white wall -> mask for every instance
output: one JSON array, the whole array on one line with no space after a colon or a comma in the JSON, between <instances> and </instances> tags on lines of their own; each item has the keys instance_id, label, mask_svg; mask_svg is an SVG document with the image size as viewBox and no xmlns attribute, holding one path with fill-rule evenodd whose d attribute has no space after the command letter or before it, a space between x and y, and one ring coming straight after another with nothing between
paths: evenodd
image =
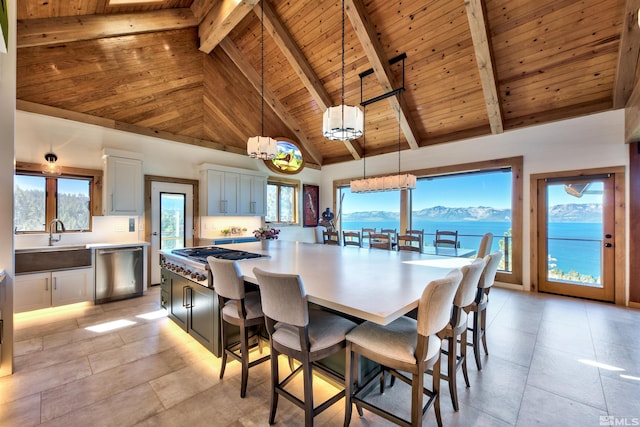
<instances>
[{"instance_id":1,"label":"white wall","mask_svg":"<svg viewBox=\"0 0 640 427\"><path fill-rule=\"evenodd\" d=\"M16 116L16 159L23 162L42 163L46 152L53 151L58 157L58 163L63 166L97 169L103 169L102 149L109 148L142 154L143 174L199 180L199 164L207 163L258 171L268 175L274 175L261 161L245 156L106 128L22 111L17 111ZM144 236L143 221L136 227L137 233L121 232L120 221L108 218L95 217L93 232L64 235L63 239L66 244L108 242L127 242ZM220 237L218 230L229 225L247 226L249 232L256 228L256 219L225 218L204 219L205 224L214 224L215 230L202 228L203 237ZM315 241L314 229L292 226L281 228L281 240ZM285 176L302 184L320 184L320 170L306 168L298 174ZM25 247L47 245L48 234L16 236L16 247Z\"/></svg>"},{"instance_id":2,"label":"white wall","mask_svg":"<svg viewBox=\"0 0 640 427\"><path fill-rule=\"evenodd\" d=\"M530 289L530 241L529 237L530 223L530 195L529 186L531 174L547 172L617 166L628 166L628 148L624 142L624 110L616 110L543 125L529 127L500 134L422 148L416 151L404 152L401 157L401 166L403 171L415 170L440 166L519 156L524 157L523 232L523 282L525 289ZM320 189L320 206L333 206L333 181L338 179L361 178L363 169L363 160L323 167ZM367 175L386 174L397 172L398 156L397 153L365 159Z\"/></svg>"},{"instance_id":3,"label":"white wall","mask_svg":"<svg viewBox=\"0 0 640 427\"><path fill-rule=\"evenodd\" d=\"M4 269L7 274L4 284L0 288L0 316L3 320L4 337L0 357L0 376L12 374L13 336L13 275L14 270L13 247L13 181L14 159L15 109L16 74L16 34L15 30L16 14L16 0L9 0L7 6L9 17L9 42L7 55L0 53L0 177L0 230L0 270Z\"/></svg>"}]
</instances>

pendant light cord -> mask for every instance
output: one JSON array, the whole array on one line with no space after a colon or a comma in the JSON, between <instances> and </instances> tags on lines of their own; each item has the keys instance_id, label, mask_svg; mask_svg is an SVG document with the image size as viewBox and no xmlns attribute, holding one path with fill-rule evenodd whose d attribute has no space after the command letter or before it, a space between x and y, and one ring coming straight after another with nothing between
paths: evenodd
<instances>
[{"instance_id":1,"label":"pendant light cord","mask_svg":"<svg viewBox=\"0 0 640 427\"><path fill-rule=\"evenodd\" d=\"M261 4L261 136L265 136L264 129L264 0Z\"/></svg>"},{"instance_id":2,"label":"pendant light cord","mask_svg":"<svg viewBox=\"0 0 640 427\"><path fill-rule=\"evenodd\" d=\"M341 128L344 129L344 106L345 100L344 91L345 69L345 2L346 1L342 0L342 35L341 42L342 46L341 67L342 74L341 83Z\"/></svg>"},{"instance_id":3,"label":"pendant light cord","mask_svg":"<svg viewBox=\"0 0 640 427\"><path fill-rule=\"evenodd\" d=\"M366 106L364 106L363 111L363 179L366 179Z\"/></svg>"},{"instance_id":4,"label":"pendant light cord","mask_svg":"<svg viewBox=\"0 0 640 427\"><path fill-rule=\"evenodd\" d=\"M400 105L400 99L398 99L398 175L400 175L401 167L400 160L401 162L401 144L400 139L401 141L401 125L400 120L401 122ZM397 96L402 96L402 93Z\"/></svg>"}]
</instances>

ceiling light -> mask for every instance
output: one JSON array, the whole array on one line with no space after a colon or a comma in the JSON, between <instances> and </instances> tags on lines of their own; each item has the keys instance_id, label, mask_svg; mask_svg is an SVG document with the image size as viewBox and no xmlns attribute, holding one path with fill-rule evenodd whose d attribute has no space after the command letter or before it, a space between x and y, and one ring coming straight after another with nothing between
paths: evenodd
<instances>
[{"instance_id":1,"label":"ceiling light","mask_svg":"<svg viewBox=\"0 0 640 427\"><path fill-rule=\"evenodd\" d=\"M338 140L345 141L355 139L363 135L363 131L364 121L363 114L359 107L355 106L345 105L344 85L345 51L345 6L343 0L342 3L342 53L341 62L342 66L341 97L341 105L328 108L323 115L323 135L330 140Z\"/></svg>"},{"instance_id":2,"label":"ceiling light","mask_svg":"<svg viewBox=\"0 0 640 427\"><path fill-rule=\"evenodd\" d=\"M41 170L43 174L48 175L56 176L61 175L62 170L60 166L56 164L57 160L56 154L52 153L48 153L44 156L46 163L41 164Z\"/></svg>"},{"instance_id":3,"label":"ceiling light","mask_svg":"<svg viewBox=\"0 0 640 427\"><path fill-rule=\"evenodd\" d=\"M270 137L260 136L249 137L247 144L247 152L250 157L265 160L270 160L275 158L277 154L277 141ZM264 27L263 6L261 3L261 135L264 135Z\"/></svg>"}]
</instances>

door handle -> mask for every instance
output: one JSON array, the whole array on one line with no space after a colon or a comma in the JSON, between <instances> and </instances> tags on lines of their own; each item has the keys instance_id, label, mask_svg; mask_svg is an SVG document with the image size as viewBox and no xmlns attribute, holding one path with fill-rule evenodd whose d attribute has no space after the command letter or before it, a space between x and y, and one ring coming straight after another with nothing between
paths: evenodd
<instances>
[{"instance_id":1,"label":"door handle","mask_svg":"<svg viewBox=\"0 0 640 427\"><path fill-rule=\"evenodd\" d=\"M45 278L45 291L49 291L49 278Z\"/></svg>"},{"instance_id":2,"label":"door handle","mask_svg":"<svg viewBox=\"0 0 640 427\"><path fill-rule=\"evenodd\" d=\"M187 286L183 286L182 291L182 306L186 308L186 292Z\"/></svg>"},{"instance_id":3,"label":"door handle","mask_svg":"<svg viewBox=\"0 0 640 427\"><path fill-rule=\"evenodd\" d=\"M606 243L605 242L604 247L608 248L612 247L612 244L610 243Z\"/></svg>"},{"instance_id":4,"label":"door handle","mask_svg":"<svg viewBox=\"0 0 640 427\"><path fill-rule=\"evenodd\" d=\"M153 232L152 234L153 236L157 236L158 234L158 232Z\"/></svg>"},{"instance_id":5,"label":"door handle","mask_svg":"<svg viewBox=\"0 0 640 427\"><path fill-rule=\"evenodd\" d=\"M189 286L185 286L184 288L186 292L185 295L186 300L185 301L185 308L189 309L193 307L192 302L192 290Z\"/></svg>"},{"instance_id":6,"label":"door handle","mask_svg":"<svg viewBox=\"0 0 640 427\"><path fill-rule=\"evenodd\" d=\"M611 238L612 238L612 235L610 234L605 234L605 238L608 238L606 239Z\"/></svg>"},{"instance_id":7,"label":"door handle","mask_svg":"<svg viewBox=\"0 0 640 427\"><path fill-rule=\"evenodd\" d=\"M57 290L57 279L55 276L53 279L53 290Z\"/></svg>"}]
</instances>

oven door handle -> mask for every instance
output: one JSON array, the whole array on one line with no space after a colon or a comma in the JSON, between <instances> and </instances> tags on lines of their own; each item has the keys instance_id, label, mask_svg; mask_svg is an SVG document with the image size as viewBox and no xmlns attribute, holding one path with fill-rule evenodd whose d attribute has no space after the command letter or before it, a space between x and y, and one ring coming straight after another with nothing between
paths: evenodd
<instances>
[{"instance_id":1,"label":"oven door handle","mask_svg":"<svg viewBox=\"0 0 640 427\"><path fill-rule=\"evenodd\" d=\"M191 308L193 307L192 300L192 296L191 287L187 286L183 286L183 306L187 309Z\"/></svg>"}]
</instances>

